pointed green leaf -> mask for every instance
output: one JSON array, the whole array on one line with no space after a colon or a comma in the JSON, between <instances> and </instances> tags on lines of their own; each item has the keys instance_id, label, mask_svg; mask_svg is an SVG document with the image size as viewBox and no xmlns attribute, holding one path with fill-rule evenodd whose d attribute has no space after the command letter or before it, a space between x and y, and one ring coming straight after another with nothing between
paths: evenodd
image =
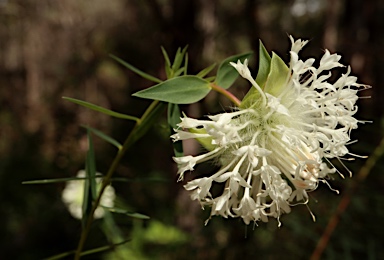
<instances>
[{"instance_id":1,"label":"pointed green leaf","mask_svg":"<svg viewBox=\"0 0 384 260\"><path fill-rule=\"evenodd\" d=\"M82 212L83 214L82 220L83 228L91 212L92 208L93 200L97 197L96 176L96 170L95 157L92 136L90 130L87 130L88 142L89 147L87 152L85 169L86 173L86 178L84 182L84 188Z\"/></svg>"},{"instance_id":2,"label":"pointed green leaf","mask_svg":"<svg viewBox=\"0 0 384 260\"><path fill-rule=\"evenodd\" d=\"M168 55L165 49L161 46L161 51L162 49L163 56L165 60L165 71L168 79L169 78L170 78L172 74L172 72L170 60Z\"/></svg>"},{"instance_id":3,"label":"pointed green leaf","mask_svg":"<svg viewBox=\"0 0 384 260\"><path fill-rule=\"evenodd\" d=\"M130 239L120 242L109 245L96 248L84 251L80 253L80 256L84 256L97 253L103 252L111 249L115 249L116 247L124 244L132 240ZM46 260L57 260L65 258L70 256L76 253L76 250L72 250L47 258L43 259Z\"/></svg>"},{"instance_id":4,"label":"pointed green leaf","mask_svg":"<svg viewBox=\"0 0 384 260\"><path fill-rule=\"evenodd\" d=\"M88 126L82 126L85 128L89 130L93 133L98 136L102 139L115 146L120 150L122 147L122 145L117 141L111 137L98 130Z\"/></svg>"},{"instance_id":5,"label":"pointed green leaf","mask_svg":"<svg viewBox=\"0 0 384 260\"><path fill-rule=\"evenodd\" d=\"M259 70L256 79L257 84L263 89L268 77L270 70L271 57L270 56L261 41L259 41ZM242 108L250 107L251 106L253 101L257 99L260 95L260 93L253 87L251 87L243 99L240 106Z\"/></svg>"},{"instance_id":6,"label":"pointed green leaf","mask_svg":"<svg viewBox=\"0 0 384 260\"><path fill-rule=\"evenodd\" d=\"M86 179L86 177L70 177L66 178L62 178L46 179L39 180L23 181L22 184L26 185L43 184L58 183L62 182L75 181L82 181ZM113 182L169 182L170 180L165 178L157 177L140 178L136 178L132 179L133 178L115 177L114 177L110 179ZM96 176L96 180L98 178L104 178L101 176Z\"/></svg>"},{"instance_id":7,"label":"pointed green leaf","mask_svg":"<svg viewBox=\"0 0 384 260\"><path fill-rule=\"evenodd\" d=\"M289 72L289 69L282 59L276 54L272 52L271 66L269 74L267 80L265 84L264 91L272 95L278 97L281 92L287 80Z\"/></svg>"},{"instance_id":8,"label":"pointed green leaf","mask_svg":"<svg viewBox=\"0 0 384 260\"><path fill-rule=\"evenodd\" d=\"M115 207L104 207L103 205L103 208L111 212L116 213L123 214L133 218L144 219L150 219L150 217L139 213L133 213L128 210Z\"/></svg>"},{"instance_id":9,"label":"pointed green leaf","mask_svg":"<svg viewBox=\"0 0 384 260\"><path fill-rule=\"evenodd\" d=\"M172 65L172 69L173 71L177 71L180 67L185 56L188 46L185 46L181 51L181 48L178 48L177 53L176 53L174 61Z\"/></svg>"},{"instance_id":10,"label":"pointed green leaf","mask_svg":"<svg viewBox=\"0 0 384 260\"><path fill-rule=\"evenodd\" d=\"M175 78L170 79L147 89L135 93L132 95L142 98L158 100L178 104L190 104L198 101L202 99L210 92L211 88L209 82L205 80L195 76L186 76L182 76Z\"/></svg>"},{"instance_id":11,"label":"pointed green leaf","mask_svg":"<svg viewBox=\"0 0 384 260\"><path fill-rule=\"evenodd\" d=\"M127 68L133 72L146 79L152 81L156 83L159 83L163 81L146 73L138 69L132 65L117 57L113 55L108 55L112 58Z\"/></svg>"},{"instance_id":12,"label":"pointed green leaf","mask_svg":"<svg viewBox=\"0 0 384 260\"><path fill-rule=\"evenodd\" d=\"M216 63L213 64L206 68L200 71L196 76L199 77L203 78L208 74L216 67Z\"/></svg>"},{"instance_id":13,"label":"pointed green leaf","mask_svg":"<svg viewBox=\"0 0 384 260\"><path fill-rule=\"evenodd\" d=\"M177 124L181 122L181 118L180 120L181 115L179 107L177 104L169 103L168 106L168 111L167 115L168 119L168 124L170 128L171 133L173 134L175 133L174 129L178 128ZM179 157L183 156L183 148L182 143L181 141L177 141L172 143L174 151L174 155L177 157Z\"/></svg>"},{"instance_id":14,"label":"pointed green leaf","mask_svg":"<svg viewBox=\"0 0 384 260\"><path fill-rule=\"evenodd\" d=\"M208 77L204 79L209 82L213 82L216 78L216 76L211 76L213 77Z\"/></svg>"},{"instance_id":15,"label":"pointed green leaf","mask_svg":"<svg viewBox=\"0 0 384 260\"><path fill-rule=\"evenodd\" d=\"M118 118L131 120L136 121L140 120L139 119L139 118L132 116L126 115L121 113L115 112L111 110L95 105L91 103L76 99L67 97L63 97L63 99L74 103L91 109L102 113L104 114Z\"/></svg>"},{"instance_id":16,"label":"pointed green leaf","mask_svg":"<svg viewBox=\"0 0 384 260\"><path fill-rule=\"evenodd\" d=\"M259 68L258 73L256 79L257 84L263 89L268 77L270 71L271 63L271 58L269 54L260 39L259 44Z\"/></svg>"},{"instance_id":17,"label":"pointed green leaf","mask_svg":"<svg viewBox=\"0 0 384 260\"><path fill-rule=\"evenodd\" d=\"M183 67L181 68L180 68L176 71L174 73L173 77L177 77L181 75L185 70L185 68Z\"/></svg>"},{"instance_id":18,"label":"pointed green leaf","mask_svg":"<svg viewBox=\"0 0 384 260\"><path fill-rule=\"evenodd\" d=\"M163 56L165 60L165 65L169 67L170 69L171 67L171 65L169 57L165 49L163 49L165 48L161 46L161 51L162 49Z\"/></svg>"},{"instance_id":19,"label":"pointed green leaf","mask_svg":"<svg viewBox=\"0 0 384 260\"><path fill-rule=\"evenodd\" d=\"M80 180L84 180L87 178L72 177L68 177L70 178L61 178L49 179L35 180L27 181L23 181L22 184L46 184L62 182L73 181Z\"/></svg>"},{"instance_id":20,"label":"pointed green leaf","mask_svg":"<svg viewBox=\"0 0 384 260\"><path fill-rule=\"evenodd\" d=\"M231 65L230 66L230 62L234 62L235 63L239 60L243 63L245 59L250 57L253 53L254 52L250 52L246 53L232 56L224 60L220 65L218 69L216 80L217 85L221 87L222 88L227 89L232 85L239 75L235 68Z\"/></svg>"}]
</instances>

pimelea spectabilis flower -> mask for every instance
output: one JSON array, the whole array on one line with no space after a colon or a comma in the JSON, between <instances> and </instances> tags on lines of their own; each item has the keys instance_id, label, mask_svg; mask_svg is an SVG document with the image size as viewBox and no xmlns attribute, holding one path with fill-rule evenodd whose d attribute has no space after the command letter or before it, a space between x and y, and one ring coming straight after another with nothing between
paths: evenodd
<instances>
[{"instance_id":1,"label":"pimelea spectabilis flower","mask_svg":"<svg viewBox=\"0 0 384 260\"><path fill-rule=\"evenodd\" d=\"M180 181L186 171L194 170L195 165L211 159L221 166L219 170L208 177L199 178L188 182L184 187L191 193L191 199L199 201L201 205L211 207L211 216L218 215L225 217L241 217L246 224L259 221L267 222L271 218L277 218L280 227L280 215L291 212L291 206L300 203L306 204L309 200L308 192L315 190L320 182L328 184L326 179L329 175L338 171L332 164L329 159L335 158L340 159L349 154L347 146L351 142L350 131L357 128L360 121L354 118L357 108L356 103L358 90L367 86L357 83L356 77L350 75L351 69L347 67L346 72L334 81L330 82L331 70L338 67L346 67L339 62L341 55L331 54L327 49L321 58L318 67L314 65L315 59L300 60L298 53L308 41L295 40L290 35L291 45L289 68L276 56L272 56L268 77L259 85L251 75L247 60L231 64L243 78L247 79L252 85L252 89L242 102L240 107L231 112L208 116L209 120L198 120L184 116L179 124L175 134L171 136L173 140L195 139L210 144L207 153L196 156L173 157L179 167ZM213 183L225 183L221 195L213 196L210 191Z\"/></svg>"},{"instance_id":2,"label":"pimelea spectabilis flower","mask_svg":"<svg viewBox=\"0 0 384 260\"><path fill-rule=\"evenodd\" d=\"M73 181L68 181L65 188L62 193L62 199L68 209L70 213L73 217L78 219L82 219L82 207L84 195L84 180L75 180ZM102 206L110 208L114 206L115 194L115 189L111 186L107 186L101 198L100 202L100 206L95 210L94 217L95 219L102 218L105 214L104 210ZM77 174L77 177L83 178L87 175L84 170L80 170ZM101 186L101 179L97 177L96 181L97 185L97 189L99 190ZM99 172L97 175L101 175Z\"/></svg>"}]
</instances>

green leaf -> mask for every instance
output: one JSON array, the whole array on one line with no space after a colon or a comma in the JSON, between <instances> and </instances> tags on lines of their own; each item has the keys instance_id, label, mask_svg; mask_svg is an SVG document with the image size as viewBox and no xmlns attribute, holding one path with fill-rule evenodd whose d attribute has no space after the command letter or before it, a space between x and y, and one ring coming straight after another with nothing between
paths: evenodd
<instances>
[{"instance_id":1,"label":"green leaf","mask_svg":"<svg viewBox=\"0 0 384 260\"><path fill-rule=\"evenodd\" d=\"M180 68L175 72L174 73L173 77L176 77L182 74L185 70L185 68L183 67L181 68Z\"/></svg>"},{"instance_id":2,"label":"green leaf","mask_svg":"<svg viewBox=\"0 0 384 260\"><path fill-rule=\"evenodd\" d=\"M245 59L250 57L253 53L254 52L250 52L246 53L232 56L225 59L220 65L218 69L216 80L217 85L221 87L221 88L228 89L235 81L239 75L235 68L231 65L230 66L230 62L234 62L235 63L239 60L243 63Z\"/></svg>"},{"instance_id":3,"label":"green leaf","mask_svg":"<svg viewBox=\"0 0 384 260\"><path fill-rule=\"evenodd\" d=\"M170 60L168 55L165 49L161 46L161 50L163 54L163 56L165 60L165 69L167 77L167 78L171 78L172 72L172 70Z\"/></svg>"},{"instance_id":4,"label":"green leaf","mask_svg":"<svg viewBox=\"0 0 384 260\"><path fill-rule=\"evenodd\" d=\"M108 55L112 58L127 68L133 72L146 79L152 81L156 83L159 83L163 81L146 73L138 69L132 65L113 55Z\"/></svg>"},{"instance_id":5,"label":"green leaf","mask_svg":"<svg viewBox=\"0 0 384 260\"><path fill-rule=\"evenodd\" d=\"M132 95L142 98L158 100L178 104L189 104L194 103L202 99L210 92L211 88L209 82L196 76L190 76L186 75L175 78L170 79L154 86L135 93Z\"/></svg>"},{"instance_id":6,"label":"green leaf","mask_svg":"<svg viewBox=\"0 0 384 260\"><path fill-rule=\"evenodd\" d=\"M270 66L271 60L271 58L261 41L259 41L259 70L256 79L257 84L263 89L268 77L270 70L271 64ZM240 105L241 108L251 107L253 101L257 99L260 95L256 88L252 87L251 87L243 99Z\"/></svg>"},{"instance_id":7,"label":"green leaf","mask_svg":"<svg viewBox=\"0 0 384 260\"><path fill-rule=\"evenodd\" d=\"M269 74L267 80L265 84L264 91L276 97L281 93L286 82L288 77L289 71L289 69L282 59L276 54L272 52L271 66Z\"/></svg>"},{"instance_id":8,"label":"green leaf","mask_svg":"<svg viewBox=\"0 0 384 260\"><path fill-rule=\"evenodd\" d=\"M177 124L181 122L181 118L180 120L181 115L179 107L177 104L169 103L168 106L168 111L167 115L168 119L168 124L170 128L171 133L173 134L175 133L174 129L178 128ZM176 157L180 157L183 156L183 148L182 143L181 141L177 141L172 143L174 151L174 153Z\"/></svg>"},{"instance_id":9,"label":"green leaf","mask_svg":"<svg viewBox=\"0 0 384 260\"><path fill-rule=\"evenodd\" d=\"M178 48L177 53L176 53L174 61L172 65L172 69L173 71L177 71L180 67L181 65L187 50L188 46L185 46L182 51L181 48Z\"/></svg>"},{"instance_id":10,"label":"green leaf","mask_svg":"<svg viewBox=\"0 0 384 260\"><path fill-rule=\"evenodd\" d=\"M213 76L205 78L205 80L209 82L213 82L216 78L216 76Z\"/></svg>"},{"instance_id":11,"label":"green leaf","mask_svg":"<svg viewBox=\"0 0 384 260\"><path fill-rule=\"evenodd\" d=\"M170 69L171 65L170 60L168 55L165 49L163 49L165 48L161 46L161 51L162 49L163 56L165 60L165 65L169 67Z\"/></svg>"},{"instance_id":12,"label":"green leaf","mask_svg":"<svg viewBox=\"0 0 384 260\"><path fill-rule=\"evenodd\" d=\"M67 97L63 97L63 99L74 103L91 109L102 113L104 114L118 118L131 120L136 121L140 120L139 119L139 118L132 116L126 115L121 113L115 112L111 110L95 105L91 103L76 99Z\"/></svg>"},{"instance_id":13,"label":"green leaf","mask_svg":"<svg viewBox=\"0 0 384 260\"><path fill-rule=\"evenodd\" d=\"M106 251L111 249L115 249L116 246L120 246L132 240L130 239L117 243L115 243L110 245L99 247L81 252L79 256L83 256L98 253ZM72 255L76 253L76 250L72 250L47 258L43 259L46 260L58 260Z\"/></svg>"},{"instance_id":14,"label":"green leaf","mask_svg":"<svg viewBox=\"0 0 384 260\"><path fill-rule=\"evenodd\" d=\"M35 180L27 181L23 181L22 184L29 184L27 185L34 184L46 184L62 182L72 181L81 180L85 180L86 178L87 177L81 178L83 177L70 177L68 178L61 178L49 179Z\"/></svg>"},{"instance_id":15,"label":"green leaf","mask_svg":"<svg viewBox=\"0 0 384 260\"><path fill-rule=\"evenodd\" d=\"M150 219L150 217L139 213L133 213L128 210L115 207L104 207L103 205L103 208L111 212L116 213L123 214L133 218L144 219Z\"/></svg>"},{"instance_id":16,"label":"green leaf","mask_svg":"<svg viewBox=\"0 0 384 260\"><path fill-rule=\"evenodd\" d=\"M216 63L213 64L206 68L200 71L196 76L199 77L203 78L208 74L216 67Z\"/></svg>"},{"instance_id":17,"label":"green leaf","mask_svg":"<svg viewBox=\"0 0 384 260\"><path fill-rule=\"evenodd\" d=\"M82 126L85 128L89 130L93 133L98 136L102 139L115 146L120 150L122 147L122 145L117 141L111 137L98 130L88 126Z\"/></svg>"},{"instance_id":18,"label":"green leaf","mask_svg":"<svg viewBox=\"0 0 384 260\"><path fill-rule=\"evenodd\" d=\"M87 152L85 168L86 174L86 178L84 182L84 193L82 209L83 216L82 217L83 228L92 210L93 202L97 195L96 178L96 170L95 157L92 136L90 130L87 130L88 142L89 147Z\"/></svg>"}]
</instances>

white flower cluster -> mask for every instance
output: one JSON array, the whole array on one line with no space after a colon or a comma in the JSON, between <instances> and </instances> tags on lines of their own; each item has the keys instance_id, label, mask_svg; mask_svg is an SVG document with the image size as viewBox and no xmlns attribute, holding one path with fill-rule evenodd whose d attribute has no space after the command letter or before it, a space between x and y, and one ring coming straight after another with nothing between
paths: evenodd
<instances>
[{"instance_id":1,"label":"white flower cluster","mask_svg":"<svg viewBox=\"0 0 384 260\"><path fill-rule=\"evenodd\" d=\"M69 211L73 217L78 219L82 219L82 206L84 194L84 180L76 180L72 181L68 181L65 188L62 193L62 199ZM100 205L108 207L113 207L115 198L115 189L111 186L107 186L102 196L100 201ZM104 215L104 209L100 206L96 210L94 214L94 219L102 218ZM83 178L87 175L84 170L80 170L77 174L77 178ZM97 177L96 182L99 190L101 186L101 179ZM101 175L99 172L97 175Z\"/></svg>"},{"instance_id":2,"label":"white flower cluster","mask_svg":"<svg viewBox=\"0 0 384 260\"><path fill-rule=\"evenodd\" d=\"M271 88L267 91L255 82L245 62L231 63L242 77L246 78L259 93L247 108L240 108L234 112L224 113L207 117L211 120L198 120L186 117L182 117L175 134L170 137L175 141L189 139L208 140L215 147L202 155L175 157L175 161L179 166L180 180L185 172L194 170L196 164L212 160L222 167L211 176L192 180L183 187L191 193L191 199L200 201L201 206L211 206L211 216L218 215L225 217L241 217L245 223L260 221L267 222L270 217L277 218L280 226L279 217L284 213L289 213L292 205L299 203L307 204L308 200L307 192L315 190L320 182L327 183L325 179L328 174L337 172L328 159L342 157L350 153L346 147L350 142L350 131L357 128L359 121L354 118L357 108L355 104L358 98L357 93L359 89L366 86L356 83L357 78L350 75L350 68L333 83L328 81L331 76L330 70L343 66L339 61L341 57L326 50L320 61L318 67L314 66L315 59L300 60L298 53L308 41L295 40L290 36L292 43L290 54L289 72L282 87ZM222 194L214 196L211 192L212 182L225 183ZM201 131L192 131L197 128Z\"/></svg>"}]
</instances>

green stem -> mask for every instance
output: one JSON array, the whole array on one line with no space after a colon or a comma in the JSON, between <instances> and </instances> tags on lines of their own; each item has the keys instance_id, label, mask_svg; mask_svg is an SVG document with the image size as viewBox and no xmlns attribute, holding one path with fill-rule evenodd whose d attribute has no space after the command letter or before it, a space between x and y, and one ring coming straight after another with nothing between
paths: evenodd
<instances>
[{"instance_id":1,"label":"green stem","mask_svg":"<svg viewBox=\"0 0 384 260\"><path fill-rule=\"evenodd\" d=\"M119 149L106 175L103 179L102 185L98 196L93 204L93 206L89 216L83 229L81 235L79 242L78 247L75 254L75 260L79 260L81 256L81 253L83 249L93 221L93 216L95 211L99 205L102 195L107 186L110 184L111 178L122 158L125 153L130 146L142 136L142 133L136 134L137 130L142 130L141 126L145 124L151 112L155 110L155 108L159 105L159 101L155 100L151 104L147 109L142 116L136 123L134 127L126 139L121 149Z\"/></svg>"},{"instance_id":2,"label":"green stem","mask_svg":"<svg viewBox=\"0 0 384 260\"><path fill-rule=\"evenodd\" d=\"M241 103L241 101L231 93L225 89L219 86L214 83L213 83L210 85L212 89L228 98L230 100L237 106L239 107Z\"/></svg>"}]
</instances>

